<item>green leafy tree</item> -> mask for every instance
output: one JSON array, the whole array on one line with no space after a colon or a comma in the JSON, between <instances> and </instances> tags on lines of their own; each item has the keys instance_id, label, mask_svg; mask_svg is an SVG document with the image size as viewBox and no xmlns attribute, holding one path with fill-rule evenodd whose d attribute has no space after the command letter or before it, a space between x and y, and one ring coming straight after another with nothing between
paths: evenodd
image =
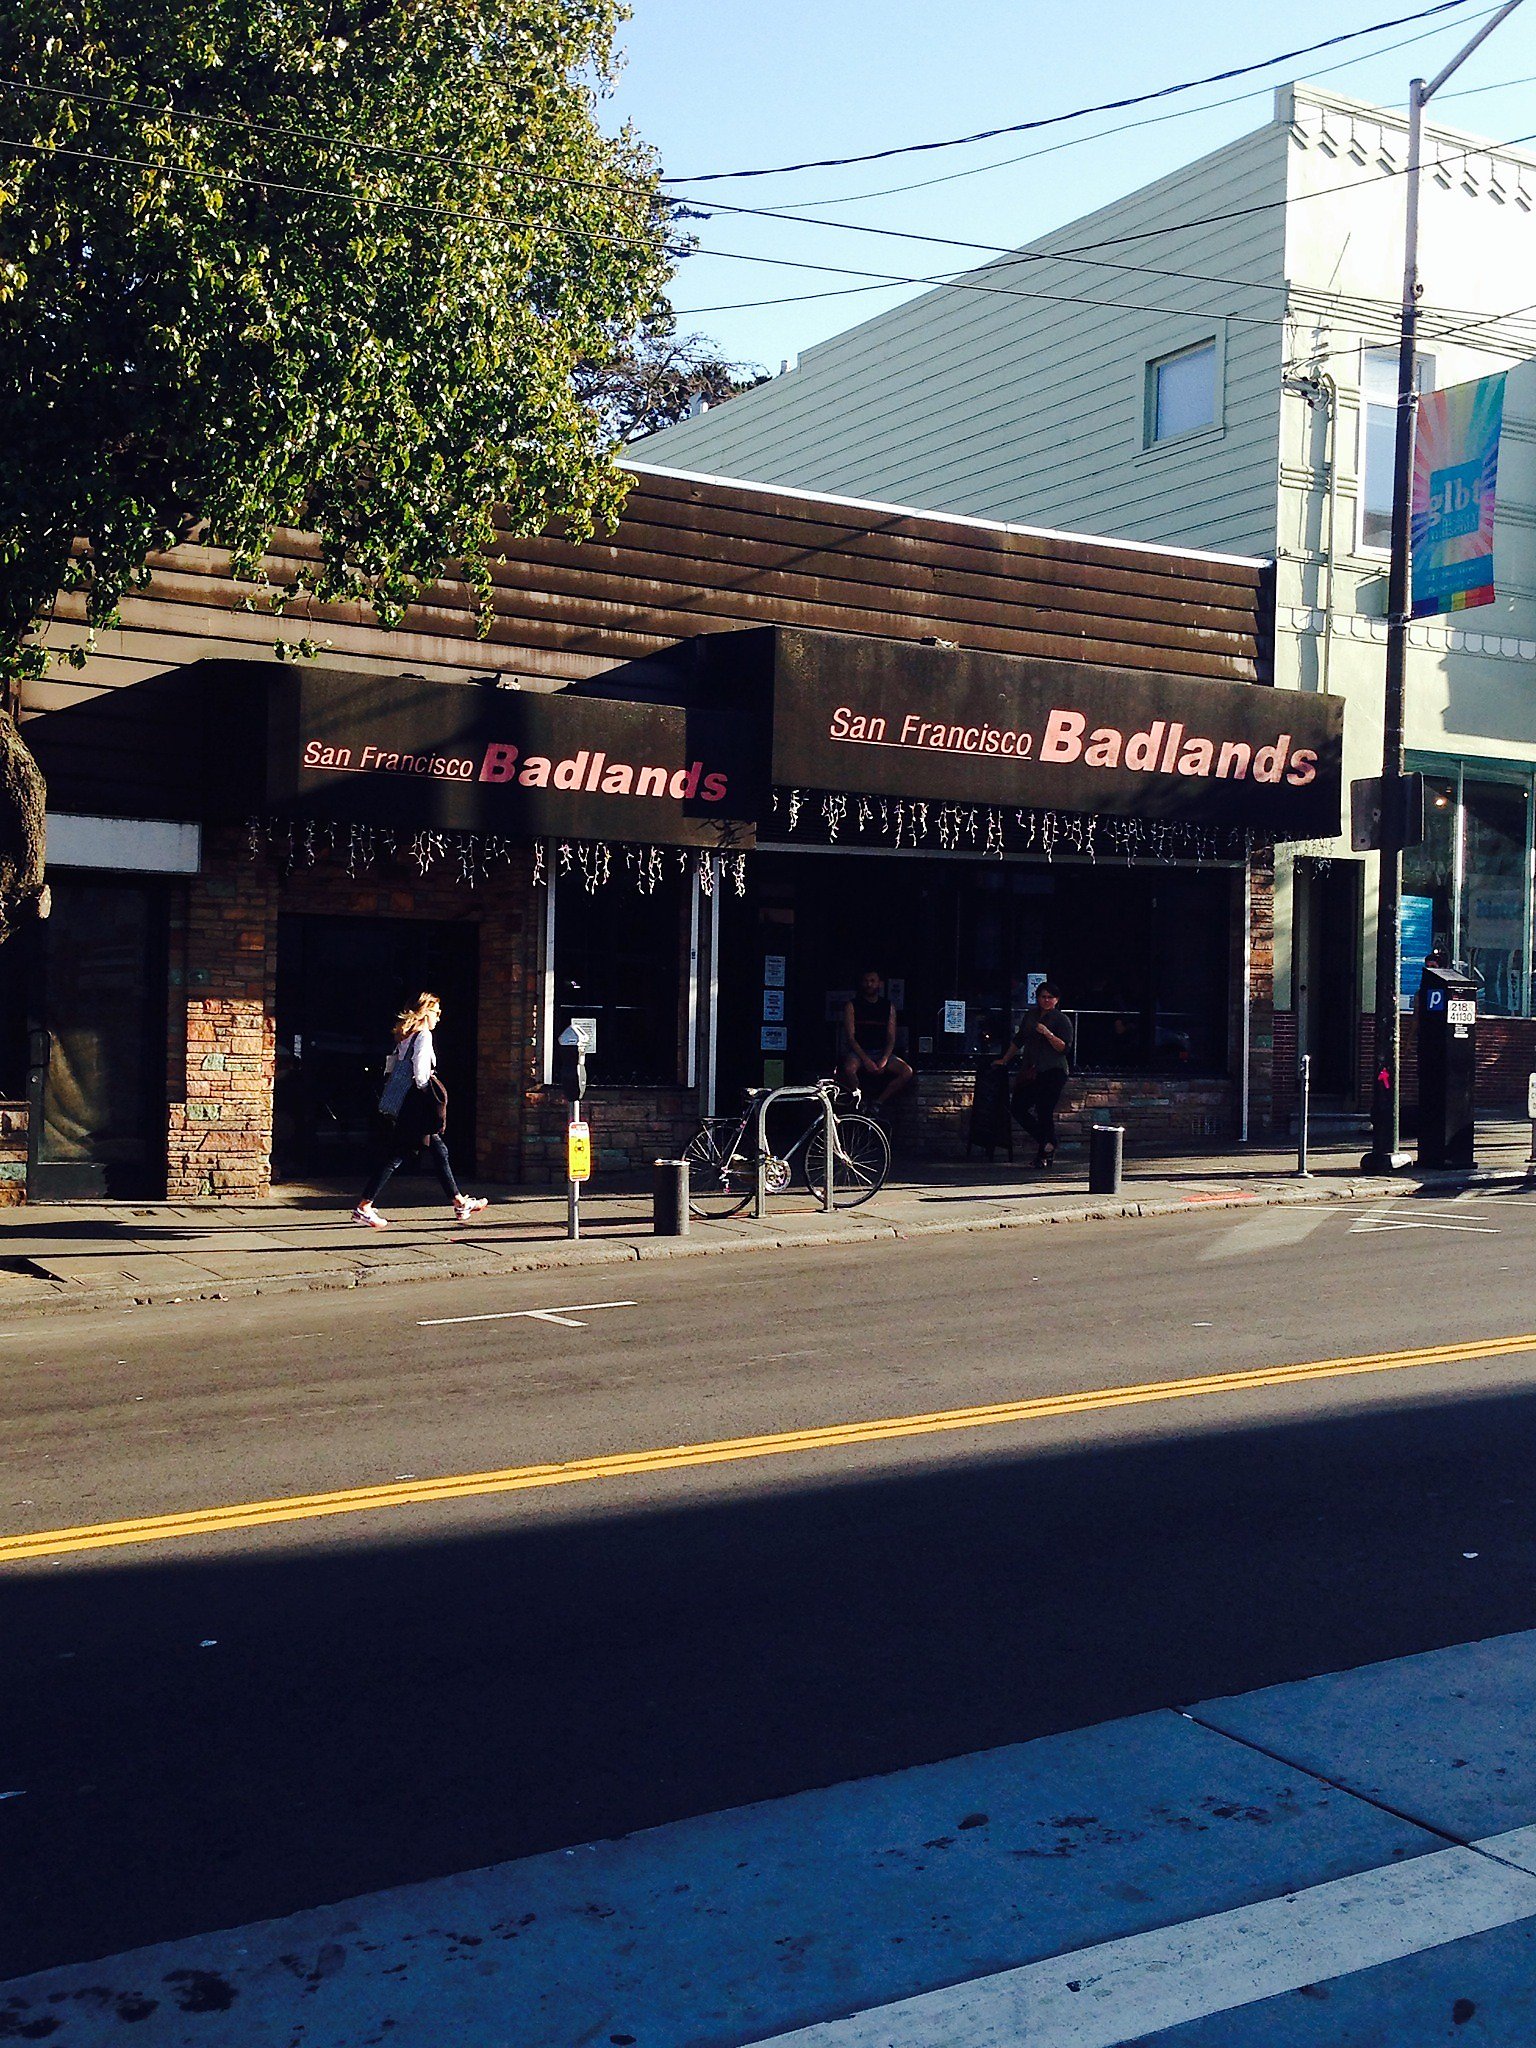
<instances>
[{"instance_id":1,"label":"green leafy tree","mask_svg":"<svg viewBox=\"0 0 1536 2048\"><path fill-rule=\"evenodd\" d=\"M153 553L194 537L229 550L256 603L282 611L306 598L363 600L392 625L420 587L457 563L488 611L497 526L529 534L560 518L580 535L615 517L626 485L610 459L616 431L578 381L665 314L673 252L653 154L630 130L607 136L596 120L622 11L615 0L9 0L0 30L0 687L43 669L36 627L60 589L82 592L88 629L109 626ZM318 536L319 561L275 566L268 547L280 527ZM9 719L0 732L0 768L20 762L20 742Z\"/></svg>"}]
</instances>

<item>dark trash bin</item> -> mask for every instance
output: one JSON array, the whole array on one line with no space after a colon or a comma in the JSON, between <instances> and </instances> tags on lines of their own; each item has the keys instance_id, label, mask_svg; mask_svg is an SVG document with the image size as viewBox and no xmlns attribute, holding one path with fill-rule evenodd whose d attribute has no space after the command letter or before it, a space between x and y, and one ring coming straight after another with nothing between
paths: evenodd
<instances>
[{"instance_id":1,"label":"dark trash bin","mask_svg":"<svg viewBox=\"0 0 1536 2048\"><path fill-rule=\"evenodd\" d=\"M1097 1194L1118 1194L1122 1179L1124 1127L1096 1123L1089 1129L1089 1192Z\"/></svg>"}]
</instances>

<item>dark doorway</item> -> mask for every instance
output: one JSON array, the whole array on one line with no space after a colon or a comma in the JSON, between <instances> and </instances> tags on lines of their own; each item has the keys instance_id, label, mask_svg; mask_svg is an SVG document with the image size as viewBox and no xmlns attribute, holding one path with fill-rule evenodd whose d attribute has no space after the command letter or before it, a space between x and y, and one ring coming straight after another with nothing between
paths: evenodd
<instances>
[{"instance_id":1,"label":"dark doorway","mask_svg":"<svg viewBox=\"0 0 1536 2048\"><path fill-rule=\"evenodd\" d=\"M53 880L53 914L32 936L28 1197L36 1202L163 1196L165 1178L167 885L133 878L63 875Z\"/></svg>"},{"instance_id":2,"label":"dark doorway","mask_svg":"<svg viewBox=\"0 0 1536 2048\"><path fill-rule=\"evenodd\" d=\"M273 1164L278 1179L358 1175L370 1154L376 1107L394 1016L421 992L430 990L441 998L444 1018L435 1038L440 1073L450 1097L448 1138L460 1170L473 1170L477 1058L478 928L459 923L286 914L278 919Z\"/></svg>"},{"instance_id":3,"label":"dark doorway","mask_svg":"<svg viewBox=\"0 0 1536 2048\"><path fill-rule=\"evenodd\" d=\"M1299 1023L1302 1049L1311 1055L1313 1096L1328 1098L1342 1107L1354 1101L1355 1087L1362 864L1349 861L1297 861L1297 878L1304 895L1297 953Z\"/></svg>"}]
</instances>

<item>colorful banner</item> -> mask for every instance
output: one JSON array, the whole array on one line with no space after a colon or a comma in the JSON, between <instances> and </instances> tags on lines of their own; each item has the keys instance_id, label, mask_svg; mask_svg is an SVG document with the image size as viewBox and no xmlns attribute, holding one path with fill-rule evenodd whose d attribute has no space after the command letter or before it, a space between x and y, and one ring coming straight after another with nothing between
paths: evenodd
<instances>
[{"instance_id":1,"label":"colorful banner","mask_svg":"<svg viewBox=\"0 0 1536 2048\"><path fill-rule=\"evenodd\" d=\"M1493 549L1496 477L1506 377L1501 374L1425 394L1418 403L1411 504L1412 616L1422 617L1485 605L1495 600Z\"/></svg>"}]
</instances>

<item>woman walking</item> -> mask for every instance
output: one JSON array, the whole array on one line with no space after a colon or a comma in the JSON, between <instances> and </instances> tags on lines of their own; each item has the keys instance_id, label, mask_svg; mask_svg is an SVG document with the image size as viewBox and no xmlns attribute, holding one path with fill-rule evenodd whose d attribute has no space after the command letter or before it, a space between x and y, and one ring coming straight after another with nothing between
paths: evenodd
<instances>
[{"instance_id":1,"label":"woman walking","mask_svg":"<svg viewBox=\"0 0 1536 2048\"><path fill-rule=\"evenodd\" d=\"M424 1147L428 1148L440 1183L460 1223L487 1206L486 1200L461 1194L455 1181L444 1137L448 1094L436 1076L433 1032L441 1018L441 1004L435 995L422 991L413 1004L399 1014L394 1027L395 1044L388 1057L379 1109L391 1126L381 1161L353 1212L351 1222L376 1229L387 1228L388 1221L373 1205L392 1175Z\"/></svg>"}]
</instances>

